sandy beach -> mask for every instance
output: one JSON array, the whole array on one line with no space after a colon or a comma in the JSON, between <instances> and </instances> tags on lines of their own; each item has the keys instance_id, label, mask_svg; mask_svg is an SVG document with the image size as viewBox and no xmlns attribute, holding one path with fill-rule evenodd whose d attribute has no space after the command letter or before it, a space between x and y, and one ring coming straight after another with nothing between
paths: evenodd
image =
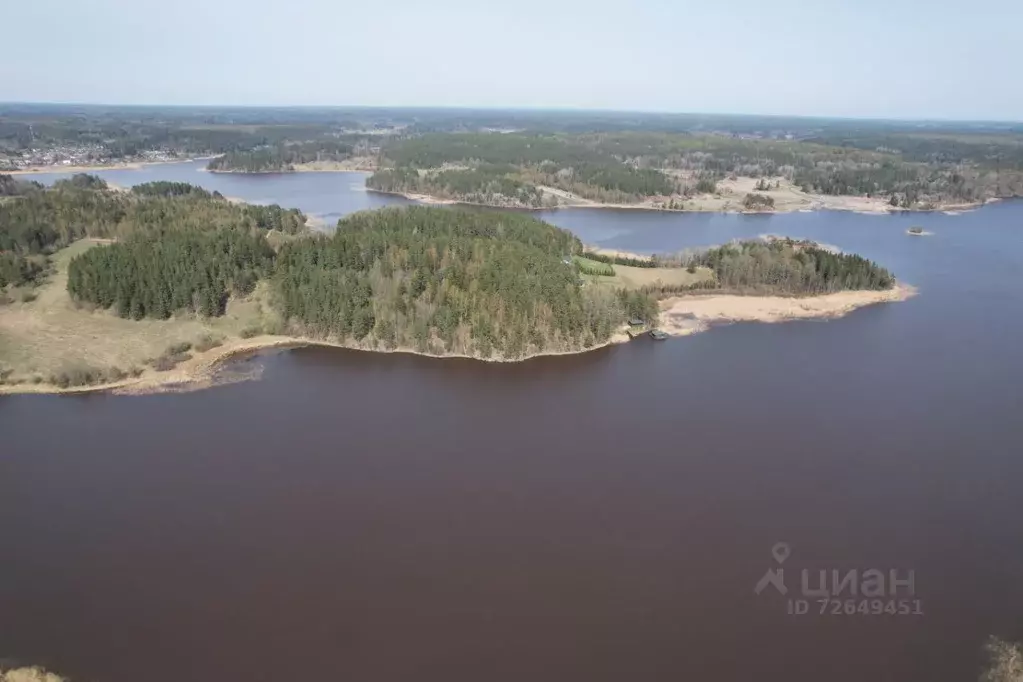
<instances>
[{"instance_id":1,"label":"sandy beach","mask_svg":"<svg viewBox=\"0 0 1023 682\"><path fill-rule=\"evenodd\" d=\"M323 347L377 353L392 353L416 355L438 359L453 358L469 359L486 362L519 362L538 357L572 355L588 352L631 340L622 328L607 341L589 348L572 351L548 351L530 354L517 358L482 357L451 353L439 355L422 352L411 348L386 349L305 337L264 335L246 339L231 339L218 347L202 353L196 353L173 369L165 372L146 371L142 376L108 383L64 388L45 383L35 384L28 383L0 385L0 395L11 394L79 394L95 392L109 392L126 395L141 395L165 392L178 392L203 389L215 385L218 371L224 364L234 359L259 352L306 347Z\"/></svg>"},{"instance_id":2,"label":"sandy beach","mask_svg":"<svg viewBox=\"0 0 1023 682\"><path fill-rule=\"evenodd\" d=\"M893 289L881 291L847 291L808 297L755 296L729 295L695 295L672 297L661 301L661 330L675 336L683 336L706 330L714 323L745 322L761 322L772 323L804 319L831 319L841 317L863 306L907 300L918 293L914 287L898 283Z\"/></svg>"}]
</instances>

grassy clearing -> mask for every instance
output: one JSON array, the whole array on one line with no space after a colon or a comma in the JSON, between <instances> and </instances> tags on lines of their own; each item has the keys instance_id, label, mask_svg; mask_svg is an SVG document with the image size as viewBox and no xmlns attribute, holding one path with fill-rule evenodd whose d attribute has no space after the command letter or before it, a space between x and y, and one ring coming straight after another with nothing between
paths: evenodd
<instances>
[{"instance_id":1,"label":"grassy clearing","mask_svg":"<svg viewBox=\"0 0 1023 682\"><path fill-rule=\"evenodd\" d=\"M0 307L0 380L7 384L85 385L157 371L153 365L154 359L166 358L164 366L174 360L181 361L186 352L167 353L172 347L213 348L231 338L240 338L243 330L279 328L280 322L268 303L267 282L260 282L255 291L244 299L229 301L224 317L204 318L189 314L180 314L169 320L127 320L107 310L91 310L77 306L66 293L67 267L73 257L97 245L97 240L82 240L53 255L52 263L54 272L45 282L33 290L35 297L19 297Z\"/></svg>"},{"instance_id":2,"label":"grassy clearing","mask_svg":"<svg viewBox=\"0 0 1023 682\"><path fill-rule=\"evenodd\" d=\"M587 275L591 275L613 277L615 273L614 267L610 264L591 259L581 256L574 256L573 260L580 272Z\"/></svg>"},{"instance_id":3,"label":"grassy clearing","mask_svg":"<svg viewBox=\"0 0 1023 682\"><path fill-rule=\"evenodd\" d=\"M694 272L690 272L685 268L643 268L630 266L614 265L614 276L583 275L584 280L590 283L633 290L648 286L664 285L669 286L692 285L702 281L714 281L714 273L708 268L696 268Z\"/></svg>"}]
</instances>

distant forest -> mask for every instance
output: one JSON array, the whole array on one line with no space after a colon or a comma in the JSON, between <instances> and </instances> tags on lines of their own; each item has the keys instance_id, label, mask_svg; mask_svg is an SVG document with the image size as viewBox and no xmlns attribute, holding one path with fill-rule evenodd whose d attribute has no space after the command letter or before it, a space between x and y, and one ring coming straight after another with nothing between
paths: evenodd
<instances>
[{"instance_id":1,"label":"distant forest","mask_svg":"<svg viewBox=\"0 0 1023 682\"><path fill-rule=\"evenodd\" d=\"M872 196L899 208L921 208L1023 195L1023 124L854 121L833 119L622 112L488 111L445 109L352 107L346 108L108 107L77 105L0 104L0 169L65 160L86 163L173 156L218 155L211 169L275 173L310 161L338 161L353 155L381 160L382 170L369 183L382 191L426 193L476 203L533 208L559 203L558 192L569 192L602 203L633 203L652 200L675 209L696 194L714 193L718 182L734 177L783 178L810 194ZM771 210L760 203L750 210Z\"/></svg>"},{"instance_id":2,"label":"distant forest","mask_svg":"<svg viewBox=\"0 0 1023 682\"><path fill-rule=\"evenodd\" d=\"M354 144L334 141L284 144L257 148L251 150L231 151L210 161L207 168L212 171L229 171L255 173L268 172L284 172L294 170L294 165L320 161L341 161L351 157L356 148Z\"/></svg>"},{"instance_id":3,"label":"distant forest","mask_svg":"<svg viewBox=\"0 0 1023 682\"><path fill-rule=\"evenodd\" d=\"M578 135L510 133L436 133L393 139L382 150L388 166L369 179L369 187L388 191L429 193L468 201L538 207L557 202L553 196L544 197L537 187L548 186L603 203L633 203L654 197L686 197L715 191L716 181L737 177L786 178L807 193L880 197L899 208L925 208L951 202L976 202L991 198L1023 195L1023 136L1008 136L997 142L965 139L919 140L911 136L870 137L856 146L844 138L803 140L751 139L710 134L623 132ZM746 209L769 210L774 206L769 196L753 195L745 200ZM866 148L871 141L879 144L878 148ZM450 181L457 172L457 184Z\"/></svg>"},{"instance_id":4,"label":"distant forest","mask_svg":"<svg viewBox=\"0 0 1023 682\"><path fill-rule=\"evenodd\" d=\"M482 203L509 204L535 208L546 204L539 186L549 186L576 194L585 198L610 203L632 203L653 195L669 195L681 189L670 178L656 170L635 168L597 149L560 136L523 134L468 133L446 134L438 133L396 140L385 146L383 153L394 168L382 170L368 179L367 186L387 191L420 192ZM416 169L441 169L421 174Z\"/></svg>"},{"instance_id":5,"label":"distant forest","mask_svg":"<svg viewBox=\"0 0 1023 682\"><path fill-rule=\"evenodd\" d=\"M543 192L534 184L517 179L515 169L507 165L482 164L470 169L449 169L420 172L415 168L402 167L377 171L365 181L368 188L381 191L404 194L425 194L440 198L494 206L537 208L556 205L556 201L546 200Z\"/></svg>"},{"instance_id":6,"label":"distant forest","mask_svg":"<svg viewBox=\"0 0 1023 682\"><path fill-rule=\"evenodd\" d=\"M299 211L274 205L262 206L232 203L219 195L184 183L160 182L137 185L130 192L106 191L106 182L94 176L80 174L56 183L52 189L44 189L39 184L12 181L9 176L0 176L0 189L14 193L0 204L0 286L25 284L42 272L46 256L84 237L119 239L140 235L151 235L154 240L166 239L168 232L202 232L220 229L268 231L276 230L286 234L295 234L305 230L306 217Z\"/></svg>"}]
</instances>

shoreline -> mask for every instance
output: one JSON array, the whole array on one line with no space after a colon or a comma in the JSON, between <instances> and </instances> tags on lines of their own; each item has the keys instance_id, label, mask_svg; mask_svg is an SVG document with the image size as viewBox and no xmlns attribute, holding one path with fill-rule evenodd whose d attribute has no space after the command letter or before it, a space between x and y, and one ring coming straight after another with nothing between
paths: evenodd
<instances>
[{"instance_id":1,"label":"shoreline","mask_svg":"<svg viewBox=\"0 0 1023 682\"><path fill-rule=\"evenodd\" d=\"M919 289L907 284L897 283L892 289L875 291L871 290L844 291L807 297L764 296L721 293L696 294L670 297L660 301L661 317L661 329L670 335L679 337L709 330L713 325L741 322L775 323L810 319L827 320L841 318L857 309L878 304L904 301L919 294Z\"/></svg>"},{"instance_id":2,"label":"shoreline","mask_svg":"<svg viewBox=\"0 0 1023 682\"><path fill-rule=\"evenodd\" d=\"M379 167L374 157L360 156L341 160L322 160L293 164L286 168L254 171L236 168L214 169L207 167L199 170L219 174L280 175L298 173L343 173L350 172L354 173L371 174L377 171ZM221 157L220 156L207 157L211 160Z\"/></svg>"},{"instance_id":3,"label":"shoreline","mask_svg":"<svg viewBox=\"0 0 1023 682\"><path fill-rule=\"evenodd\" d=\"M868 215L890 215L900 213L941 213L955 215L974 210L1003 199L998 197L975 202L941 204L926 208L910 208L892 207L886 203L863 205L869 198L852 195L807 195L811 203L802 205L787 205L781 208L748 210L733 208L704 207L688 208L670 208L643 203L629 204L599 202L582 199L552 206L510 206L445 198L427 194L382 190L366 187L367 192L400 197L407 200L427 205L457 205L531 212L570 209L593 209L639 211L655 211L667 213L758 215L786 214L799 212L840 211ZM115 170L139 170L145 167L212 160L220 155L212 155L157 161L134 161L105 164L62 166L56 165L32 167L14 170L0 170L0 175L27 176L38 174L73 173L86 173ZM217 170L200 167L199 171L217 174L260 175L285 175L299 173L357 173L367 175L377 172L377 168L358 166L353 168L333 167L315 167L307 163L287 170L248 171L231 169Z\"/></svg>"},{"instance_id":4,"label":"shoreline","mask_svg":"<svg viewBox=\"0 0 1023 682\"><path fill-rule=\"evenodd\" d=\"M458 205L520 211L538 212L571 209L625 210L632 211L654 211L667 213L696 214L768 215L824 211L839 211L870 215L890 215L900 213L934 213L939 212L953 215L978 209L990 203L999 202L1001 198L993 198L981 202L949 204L944 204L928 208L905 208L889 207L866 208L842 203L848 199L860 200L864 197L840 195L833 204L823 199L808 206L796 206L767 210L743 210L708 208L675 209L645 204L623 204L592 202L568 203L545 207L521 206L507 206L438 197L434 195L382 190L366 187L367 192L400 197L407 200L427 205Z\"/></svg>"},{"instance_id":5,"label":"shoreline","mask_svg":"<svg viewBox=\"0 0 1023 682\"><path fill-rule=\"evenodd\" d=\"M327 168L298 167L291 169L255 171L228 169L215 169L203 168L199 171L214 174L258 175L287 175L305 173L355 173L367 175L374 173L375 169L359 168Z\"/></svg>"},{"instance_id":6,"label":"shoreline","mask_svg":"<svg viewBox=\"0 0 1023 682\"><path fill-rule=\"evenodd\" d=\"M100 384L62 388L51 384L0 384L0 395L65 395L99 393L109 393L117 395L145 395L169 392L185 392L217 386L216 375L223 365L240 357L270 350L286 350L294 348L318 347L374 353L413 355L436 359L465 359L491 363L516 363L542 357L577 355L627 342L631 339L623 330L611 335L606 342L584 349L569 351L547 351L525 355L518 358L491 357L487 358L457 353L433 354L409 348L367 348L336 341L295 336L266 335L244 339L233 339L202 353L197 353L171 370L157 373L149 369L144 376Z\"/></svg>"},{"instance_id":7,"label":"shoreline","mask_svg":"<svg viewBox=\"0 0 1023 682\"><path fill-rule=\"evenodd\" d=\"M297 336L264 335L247 339L234 338L215 348L197 354L167 372L147 371L143 376L102 384L64 388L46 383L0 385L0 395L65 395L99 393L122 395L142 395L200 390L218 385L216 379L218 371L229 362L240 357L265 351L310 347L319 347L375 353L396 353L438 359L458 358L487 362L521 362L540 357L577 355L627 342L631 339L624 330L619 330L605 342L588 348L569 351L547 351L525 355L519 358L487 358L457 353L433 354L409 348L369 348L343 342ZM670 297L660 301L660 318L657 327L672 337L682 337L709 330L716 324L742 322L772 323L799 320L840 318L859 308L884 303L904 301L918 294L916 287L897 283L893 289L880 291L846 291L807 297L766 296L726 294L694 294Z\"/></svg>"},{"instance_id":8,"label":"shoreline","mask_svg":"<svg viewBox=\"0 0 1023 682\"><path fill-rule=\"evenodd\" d=\"M146 167L209 160L216 156L201 156L157 161L127 161L108 164L35 166L13 170L0 170L1 175L23 175L69 173L89 173L98 171L121 170L139 170Z\"/></svg>"}]
</instances>

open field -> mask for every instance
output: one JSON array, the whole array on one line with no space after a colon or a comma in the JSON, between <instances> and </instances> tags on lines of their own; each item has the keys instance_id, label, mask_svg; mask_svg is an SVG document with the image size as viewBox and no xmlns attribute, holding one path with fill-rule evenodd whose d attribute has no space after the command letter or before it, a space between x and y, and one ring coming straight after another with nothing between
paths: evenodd
<instances>
[{"instance_id":1,"label":"open field","mask_svg":"<svg viewBox=\"0 0 1023 682\"><path fill-rule=\"evenodd\" d=\"M582 275L585 281L595 284L630 289L637 289L647 286L661 285L672 286L688 286L705 281L713 281L714 277L713 271L708 268L696 268L696 272L690 273L686 268L645 268L615 264L613 267L615 272L614 276Z\"/></svg>"},{"instance_id":2,"label":"open field","mask_svg":"<svg viewBox=\"0 0 1023 682\"><path fill-rule=\"evenodd\" d=\"M353 171L368 172L376 171L378 165L376 157L353 157L340 161L314 161L306 163L296 164L293 166L295 172L349 172Z\"/></svg>"},{"instance_id":3,"label":"open field","mask_svg":"<svg viewBox=\"0 0 1023 682\"><path fill-rule=\"evenodd\" d=\"M615 273L614 267L610 264L580 256L574 256L573 261L582 273L586 275L614 277Z\"/></svg>"},{"instance_id":4,"label":"open field","mask_svg":"<svg viewBox=\"0 0 1023 682\"><path fill-rule=\"evenodd\" d=\"M61 373L86 370L118 370L128 373L142 369L142 376L156 372L146 366L147 362L164 354L170 346L189 343L194 344L207 337L223 340L239 337L244 329L254 329L275 321L265 299L267 292L263 284L250 296L242 300L231 300L223 317L207 319L194 316L180 316L167 320L133 320L121 318L109 311L92 311L76 306L66 291L67 267L74 256L96 246L100 240L81 240L53 256L54 274L40 286L30 292L36 295L34 300L22 303L21 296L26 290L15 292L14 301L0 307L0 371L5 374L5 384L47 384L52 377Z\"/></svg>"}]
</instances>

